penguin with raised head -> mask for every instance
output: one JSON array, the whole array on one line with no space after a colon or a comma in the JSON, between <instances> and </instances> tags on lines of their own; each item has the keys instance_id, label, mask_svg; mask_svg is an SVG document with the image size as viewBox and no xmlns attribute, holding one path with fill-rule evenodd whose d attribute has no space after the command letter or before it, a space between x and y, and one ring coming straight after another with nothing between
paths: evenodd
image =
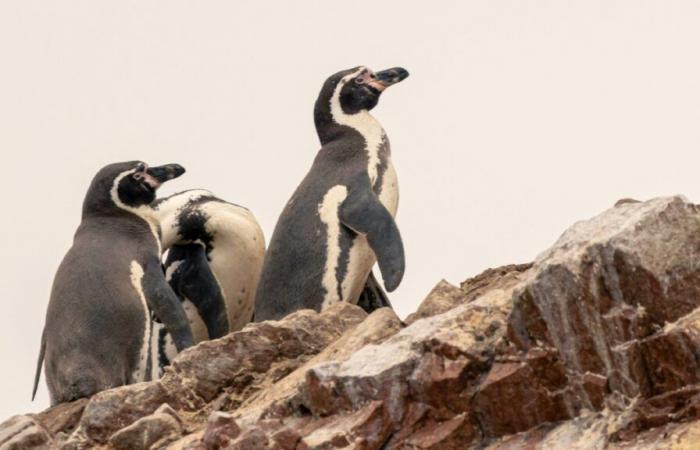
<instances>
[{"instance_id":1,"label":"penguin with raised head","mask_svg":"<svg viewBox=\"0 0 700 450\"><path fill-rule=\"evenodd\" d=\"M388 305L385 295L371 273L372 266L378 262L386 290L391 292L400 284L405 268L403 244L394 218L398 204L398 186L396 174L390 158L389 141L381 125L370 113L386 88L405 79L409 73L401 67L375 73L366 67L358 67L337 73L327 79L316 101L314 115L316 129L322 145L309 172L298 187L281 214L267 250L256 298L255 321L277 319L299 309L310 308L319 311L338 301L358 302L369 309Z\"/></svg>"},{"instance_id":2,"label":"penguin with raised head","mask_svg":"<svg viewBox=\"0 0 700 450\"><path fill-rule=\"evenodd\" d=\"M150 356L152 313L161 320L179 351L193 345L193 336L182 304L166 281L162 267L158 220L150 205L155 199L157 187L185 172L177 163L151 168L142 162L134 161L108 165L99 171L92 181L83 204L81 222L75 234L73 244L61 263L54 280L47 312L34 388L35 393L43 360L52 405L86 397L105 389L150 379L154 362Z\"/></svg>"},{"instance_id":3,"label":"penguin with raised head","mask_svg":"<svg viewBox=\"0 0 700 450\"><path fill-rule=\"evenodd\" d=\"M252 319L256 287L260 276L265 250L265 242L262 230L254 216L247 208L227 202L213 195L210 191L198 189L181 192L156 201L153 206L154 212L161 225L163 249L168 251L165 266L166 278L183 303L196 342L220 337L231 331L238 331ZM178 352L164 326L156 321L151 351L157 351L161 370L172 361Z\"/></svg>"}]
</instances>

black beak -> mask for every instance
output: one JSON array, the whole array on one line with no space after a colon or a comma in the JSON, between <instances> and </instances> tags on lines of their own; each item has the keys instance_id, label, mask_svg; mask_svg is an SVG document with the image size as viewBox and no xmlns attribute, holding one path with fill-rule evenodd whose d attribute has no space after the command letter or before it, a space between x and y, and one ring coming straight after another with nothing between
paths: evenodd
<instances>
[{"instance_id":1,"label":"black beak","mask_svg":"<svg viewBox=\"0 0 700 450\"><path fill-rule=\"evenodd\" d=\"M400 82L409 76L409 73L406 69L399 67L389 69L385 70L375 73L377 81L386 87L396 84Z\"/></svg>"},{"instance_id":2,"label":"black beak","mask_svg":"<svg viewBox=\"0 0 700 450\"><path fill-rule=\"evenodd\" d=\"M178 164L167 164L162 166L150 167L146 169L146 173L151 176L160 183L163 183L178 177L184 173L185 169Z\"/></svg>"}]
</instances>

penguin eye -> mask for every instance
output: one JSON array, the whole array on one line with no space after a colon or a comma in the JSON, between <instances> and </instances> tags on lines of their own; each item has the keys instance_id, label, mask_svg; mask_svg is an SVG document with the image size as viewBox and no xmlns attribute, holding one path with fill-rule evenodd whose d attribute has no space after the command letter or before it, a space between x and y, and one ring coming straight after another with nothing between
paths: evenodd
<instances>
[{"instance_id":1,"label":"penguin eye","mask_svg":"<svg viewBox=\"0 0 700 450\"><path fill-rule=\"evenodd\" d=\"M133 179L137 180L141 181L140 180L144 179L143 173L140 171L138 172L136 172L132 175Z\"/></svg>"},{"instance_id":2,"label":"penguin eye","mask_svg":"<svg viewBox=\"0 0 700 450\"><path fill-rule=\"evenodd\" d=\"M355 78L355 83L359 85L365 84L365 80L362 78Z\"/></svg>"}]
</instances>

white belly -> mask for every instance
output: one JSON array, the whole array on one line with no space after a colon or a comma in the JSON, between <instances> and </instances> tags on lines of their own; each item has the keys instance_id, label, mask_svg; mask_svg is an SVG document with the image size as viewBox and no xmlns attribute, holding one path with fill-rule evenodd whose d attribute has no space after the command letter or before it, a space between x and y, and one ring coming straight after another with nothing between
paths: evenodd
<instances>
[{"instance_id":1,"label":"white belly","mask_svg":"<svg viewBox=\"0 0 700 450\"><path fill-rule=\"evenodd\" d=\"M210 267L218 282L225 300L230 331L238 331L252 319L257 285L261 274L265 248L264 236L257 222L250 212L246 209L218 203L210 203L203 207L210 217L206 227L211 229L214 236L213 249L210 254Z\"/></svg>"}]
</instances>

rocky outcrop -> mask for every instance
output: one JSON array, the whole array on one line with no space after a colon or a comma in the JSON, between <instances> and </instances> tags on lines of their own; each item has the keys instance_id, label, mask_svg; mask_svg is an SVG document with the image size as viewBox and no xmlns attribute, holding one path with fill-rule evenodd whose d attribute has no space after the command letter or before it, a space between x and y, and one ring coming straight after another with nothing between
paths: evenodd
<instances>
[{"instance_id":1,"label":"rocky outcrop","mask_svg":"<svg viewBox=\"0 0 700 450\"><path fill-rule=\"evenodd\" d=\"M592 219L575 224L532 264L491 269L457 286L442 281L403 324L388 307L368 315L356 306L341 303L321 313L301 310L280 321L251 324L239 332L194 347L180 354L161 380L113 389L73 404L61 405L36 415L17 416L0 425L0 448L39 448L308 449L536 449L698 448L700 433L700 210L680 197L639 202L624 201Z\"/></svg>"}]
</instances>

